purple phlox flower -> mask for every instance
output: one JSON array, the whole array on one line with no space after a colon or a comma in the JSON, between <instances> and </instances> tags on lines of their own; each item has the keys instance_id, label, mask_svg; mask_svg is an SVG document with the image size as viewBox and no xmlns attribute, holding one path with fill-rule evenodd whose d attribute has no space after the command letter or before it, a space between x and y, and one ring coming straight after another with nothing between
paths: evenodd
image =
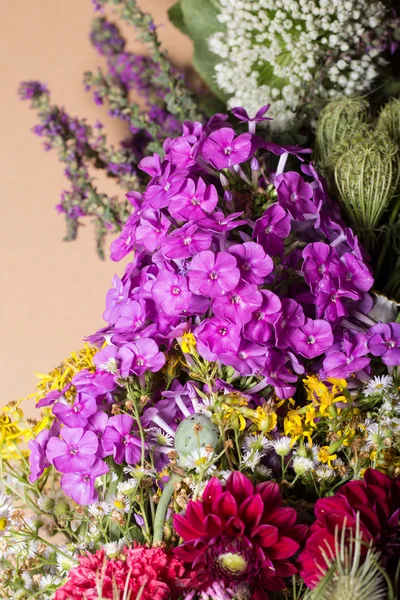
<instances>
[{"instance_id":1,"label":"purple phlox flower","mask_svg":"<svg viewBox=\"0 0 400 600\"><path fill-rule=\"evenodd\" d=\"M112 261L118 262L130 253L133 249L135 245L136 241L136 216L131 221L131 217L125 225L119 237L114 240L111 244L110 249L110 257Z\"/></svg>"},{"instance_id":2,"label":"purple phlox flower","mask_svg":"<svg viewBox=\"0 0 400 600\"><path fill-rule=\"evenodd\" d=\"M292 396L295 391L295 387L291 385L297 381L297 376L290 371L286 366L287 359L277 352L272 350L268 355L263 372L264 375L268 384L274 387L276 395L280 398L286 399Z\"/></svg>"},{"instance_id":3,"label":"purple phlox flower","mask_svg":"<svg viewBox=\"0 0 400 600\"><path fill-rule=\"evenodd\" d=\"M257 286L241 283L233 290L213 298L212 307L214 313L217 317L231 321L238 324L244 324L251 320L253 312L261 306L263 298L262 294L257 290Z\"/></svg>"},{"instance_id":4,"label":"purple phlox flower","mask_svg":"<svg viewBox=\"0 0 400 600\"><path fill-rule=\"evenodd\" d=\"M268 348L243 339L241 339L239 347L235 352L217 354L223 364L232 366L243 376L248 376L260 372L264 366L269 352Z\"/></svg>"},{"instance_id":5,"label":"purple phlox flower","mask_svg":"<svg viewBox=\"0 0 400 600\"><path fill-rule=\"evenodd\" d=\"M290 361L293 370L297 375L301 375L305 373L305 369L303 365L300 362L297 356L292 352L288 350L287 351L286 350L287 354L288 361Z\"/></svg>"},{"instance_id":6,"label":"purple phlox flower","mask_svg":"<svg viewBox=\"0 0 400 600\"><path fill-rule=\"evenodd\" d=\"M236 137L235 131L231 128L227 127L223 127L211 133L201 146L201 156L215 168L219 170L238 164L245 162L250 156L252 152L252 135L248 133L244 133Z\"/></svg>"},{"instance_id":7,"label":"purple phlox flower","mask_svg":"<svg viewBox=\"0 0 400 600\"><path fill-rule=\"evenodd\" d=\"M250 284L254 284L258 285L263 284L265 279L273 270L273 262L270 256L266 254L262 246L254 242L249 241L242 244L236 244L228 248L228 252L236 258L237 264L240 270L242 280Z\"/></svg>"},{"instance_id":8,"label":"purple phlox flower","mask_svg":"<svg viewBox=\"0 0 400 600\"><path fill-rule=\"evenodd\" d=\"M187 312L191 302L192 294L188 287L187 279L186 278L167 271L163 271L157 276L157 280L152 287L152 295L155 302L166 315L173 315L177 316Z\"/></svg>"},{"instance_id":9,"label":"purple phlox flower","mask_svg":"<svg viewBox=\"0 0 400 600\"><path fill-rule=\"evenodd\" d=\"M28 447L30 451L29 459L30 469L29 481L33 483L38 480L45 470L50 464L46 456L46 450L48 442L52 437L59 435L60 429L60 422L55 421L50 429L44 429L33 439L28 442Z\"/></svg>"},{"instance_id":10,"label":"purple phlox flower","mask_svg":"<svg viewBox=\"0 0 400 600\"><path fill-rule=\"evenodd\" d=\"M277 190L279 204L290 213L293 219L298 220L304 220L306 215L314 215L317 211L316 205L312 202L313 194L313 190L310 184L304 181L300 174L296 172L287 172L279 174L275 179L274 184Z\"/></svg>"},{"instance_id":11,"label":"purple phlox flower","mask_svg":"<svg viewBox=\"0 0 400 600\"><path fill-rule=\"evenodd\" d=\"M194 330L194 334L197 340L215 356L228 352L234 352L238 349L240 342L241 327L229 321L215 317L204 320L202 324ZM203 356L202 352L199 344L199 353Z\"/></svg>"},{"instance_id":12,"label":"purple phlox flower","mask_svg":"<svg viewBox=\"0 0 400 600\"><path fill-rule=\"evenodd\" d=\"M168 218L159 210L148 209L143 214L140 220L140 224L137 228L136 233L136 241L144 246L149 252L153 252L161 246L163 239L164 239L171 224Z\"/></svg>"},{"instance_id":13,"label":"purple phlox flower","mask_svg":"<svg viewBox=\"0 0 400 600\"><path fill-rule=\"evenodd\" d=\"M331 327L329 323L323 320L317 320L307 319L305 323L302 327L294 329L289 335L289 344L293 349L296 352L309 359L316 358L333 345L333 336Z\"/></svg>"},{"instance_id":14,"label":"purple phlox flower","mask_svg":"<svg viewBox=\"0 0 400 600\"><path fill-rule=\"evenodd\" d=\"M52 437L48 440L46 451L46 457L49 462L54 465L57 470L64 473L72 472L76 473L90 468L96 459L96 454L98 447L98 437L91 431L86 431L82 428L73 428L63 427L60 432L61 439L57 437Z\"/></svg>"},{"instance_id":15,"label":"purple phlox flower","mask_svg":"<svg viewBox=\"0 0 400 600\"><path fill-rule=\"evenodd\" d=\"M216 113L210 117L206 124L206 125L203 129L203 134L209 134L222 128L226 127L226 122L229 118L227 114L221 113Z\"/></svg>"},{"instance_id":16,"label":"purple phlox flower","mask_svg":"<svg viewBox=\"0 0 400 600\"><path fill-rule=\"evenodd\" d=\"M99 372L100 371L105 372L114 375L118 375L118 364L117 353L118 349L113 345L109 345L104 348L98 351L93 358L93 362Z\"/></svg>"},{"instance_id":17,"label":"purple phlox flower","mask_svg":"<svg viewBox=\"0 0 400 600\"><path fill-rule=\"evenodd\" d=\"M145 409L141 418L142 425L148 429L157 426L174 439L177 423L177 419L182 417L179 407L169 400L162 400L157 402L156 406Z\"/></svg>"},{"instance_id":18,"label":"purple phlox flower","mask_svg":"<svg viewBox=\"0 0 400 600\"><path fill-rule=\"evenodd\" d=\"M276 339L276 343L279 348L286 348L290 346L289 335L294 329L301 327L305 324L305 316L301 305L289 298L282 299L282 307L279 315L274 324Z\"/></svg>"},{"instance_id":19,"label":"purple phlox flower","mask_svg":"<svg viewBox=\"0 0 400 600\"><path fill-rule=\"evenodd\" d=\"M76 374L72 379L72 383L76 388L78 393L84 393L97 396L113 391L117 387L113 376L105 372L97 372L92 373L86 369L84 369Z\"/></svg>"},{"instance_id":20,"label":"purple phlox flower","mask_svg":"<svg viewBox=\"0 0 400 600\"><path fill-rule=\"evenodd\" d=\"M246 338L252 341L264 344L271 341L274 336L274 330L273 325L279 317L282 305L280 300L276 294L268 290L262 290L261 293L263 297L262 303L258 310L253 313L252 318L246 325L244 329L244 334Z\"/></svg>"},{"instance_id":21,"label":"purple phlox flower","mask_svg":"<svg viewBox=\"0 0 400 600\"><path fill-rule=\"evenodd\" d=\"M337 250L322 242L316 242L307 245L304 249L302 254L304 261L302 268L305 279L312 291L316 290L320 282L328 275L333 278L345 274L345 270L344 266L340 261L338 255Z\"/></svg>"},{"instance_id":22,"label":"purple phlox flower","mask_svg":"<svg viewBox=\"0 0 400 600\"><path fill-rule=\"evenodd\" d=\"M139 301L133 300L121 307L118 318L115 323L115 331L119 333L130 333L139 331L145 325L147 317L147 310L146 301L142 299L137 300Z\"/></svg>"},{"instance_id":23,"label":"purple phlox flower","mask_svg":"<svg viewBox=\"0 0 400 600\"><path fill-rule=\"evenodd\" d=\"M124 414L111 417L105 430L103 436L103 447L107 455L112 455L117 464L121 464L124 460L129 464L135 464L140 462L142 445L141 440L137 435L134 419L129 415Z\"/></svg>"},{"instance_id":24,"label":"purple phlox flower","mask_svg":"<svg viewBox=\"0 0 400 600\"><path fill-rule=\"evenodd\" d=\"M71 383L69 383L61 390L52 390L37 402L36 408L40 408L50 406L54 404L58 400L62 397L64 397L65 392L71 387Z\"/></svg>"},{"instance_id":25,"label":"purple phlox flower","mask_svg":"<svg viewBox=\"0 0 400 600\"><path fill-rule=\"evenodd\" d=\"M386 324L380 323L372 326L369 332L369 339L368 344L370 352L374 356L380 356L384 364L390 367L400 365L400 323L392 322Z\"/></svg>"},{"instance_id":26,"label":"purple phlox flower","mask_svg":"<svg viewBox=\"0 0 400 600\"><path fill-rule=\"evenodd\" d=\"M105 412L101 410L99 410L88 419L87 430L91 431L95 433L98 439L99 444L98 449L96 453L98 457L103 458L107 456L107 454L103 446L103 440L102 440L104 432L108 424L109 418Z\"/></svg>"},{"instance_id":27,"label":"purple phlox flower","mask_svg":"<svg viewBox=\"0 0 400 600\"><path fill-rule=\"evenodd\" d=\"M118 316L121 303L124 303L129 298L130 282L124 284L118 276L114 275L112 282L112 288L108 292L106 298L106 309L103 314L103 319L109 323L110 325L114 324Z\"/></svg>"},{"instance_id":28,"label":"purple phlox flower","mask_svg":"<svg viewBox=\"0 0 400 600\"><path fill-rule=\"evenodd\" d=\"M86 470L75 473L70 472L63 475L61 479L61 486L64 492L74 500L79 505L87 505L97 501L98 495L95 485L96 478L106 474L109 470L105 462L95 457L94 463Z\"/></svg>"},{"instance_id":29,"label":"purple phlox flower","mask_svg":"<svg viewBox=\"0 0 400 600\"><path fill-rule=\"evenodd\" d=\"M155 372L160 370L165 365L165 355L159 351L158 345L154 340L147 338L136 340L136 343L126 344L118 350L118 357L121 361L121 365L120 369L122 377L126 377L133 373L139 376L148 371Z\"/></svg>"},{"instance_id":30,"label":"purple phlox flower","mask_svg":"<svg viewBox=\"0 0 400 600\"><path fill-rule=\"evenodd\" d=\"M163 391L162 395L168 403L169 409L170 412L171 401L168 399L173 399L176 409L178 409L185 418L194 412L198 412L199 398L196 387L191 382L187 382L183 387L179 381L175 380L168 391ZM163 401L157 403L158 408Z\"/></svg>"},{"instance_id":31,"label":"purple phlox flower","mask_svg":"<svg viewBox=\"0 0 400 600\"><path fill-rule=\"evenodd\" d=\"M351 290L355 292L359 291L366 292L370 290L374 282L374 280L367 266L352 254L346 253L340 258L345 267L345 273L341 276L339 278L342 288Z\"/></svg>"},{"instance_id":32,"label":"purple phlox flower","mask_svg":"<svg viewBox=\"0 0 400 600\"><path fill-rule=\"evenodd\" d=\"M254 117L250 118L246 110L242 107L235 107L231 109L232 114L237 118L240 122L249 124L249 132L254 134L255 130L255 124L258 123L269 120L274 120L271 118L263 116L268 112L270 107L270 103L261 107L257 112Z\"/></svg>"},{"instance_id":33,"label":"purple phlox flower","mask_svg":"<svg viewBox=\"0 0 400 600\"><path fill-rule=\"evenodd\" d=\"M155 152L152 157L149 156L145 157L139 162L138 167L141 170L147 173L151 177L156 177L161 176L162 172L161 161L161 157Z\"/></svg>"},{"instance_id":34,"label":"purple phlox flower","mask_svg":"<svg viewBox=\"0 0 400 600\"><path fill-rule=\"evenodd\" d=\"M348 303L345 299L354 300L359 300L359 294L339 287L339 283L335 284L329 276L326 276L319 284L315 297L316 313L317 318L323 318L332 323L336 323L342 317L348 316L349 312Z\"/></svg>"},{"instance_id":35,"label":"purple phlox flower","mask_svg":"<svg viewBox=\"0 0 400 600\"><path fill-rule=\"evenodd\" d=\"M209 233L201 229L195 224L188 223L180 228L175 230L163 240L161 251L164 257L171 259L184 259L189 258L210 247L212 240L212 235Z\"/></svg>"},{"instance_id":36,"label":"purple phlox flower","mask_svg":"<svg viewBox=\"0 0 400 600\"><path fill-rule=\"evenodd\" d=\"M243 219L238 219L243 213L241 212L233 213L226 215L222 212L218 211L213 213L209 216L199 220L197 224L206 230L209 230L216 233L221 233L230 231L242 225L246 225L249 223Z\"/></svg>"},{"instance_id":37,"label":"purple phlox flower","mask_svg":"<svg viewBox=\"0 0 400 600\"><path fill-rule=\"evenodd\" d=\"M268 141L270 142L264 142L264 147L271 152L276 155L281 156L284 154L291 154L295 156L299 160L303 162L304 161L303 154L311 154L313 149L303 148L299 146L283 145Z\"/></svg>"},{"instance_id":38,"label":"purple phlox flower","mask_svg":"<svg viewBox=\"0 0 400 600\"><path fill-rule=\"evenodd\" d=\"M207 250L201 252L192 259L189 274L189 287L192 292L201 295L214 298L223 293L233 290L239 282L240 278L240 272L237 266L236 259L231 254L224 252L215 253Z\"/></svg>"},{"instance_id":39,"label":"purple phlox flower","mask_svg":"<svg viewBox=\"0 0 400 600\"><path fill-rule=\"evenodd\" d=\"M185 121L182 127L183 136L188 138L192 138L197 141L201 138L203 131L203 126L201 122L195 121L194 122L190 121Z\"/></svg>"},{"instance_id":40,"label":"purple phlox flower","mask_svg":"<svg viewBox=\"0 0 400 600\"><path fill-rule=\"evenodd\" d=\"M291 227L291 219L289 213L277 204L274 204L267 209L262 217L256 221L253 235L268 254L274 255L282 253L284 249L284 244L283 240L289 235Z\"/></svg>"},{"instance_id":41,"label":"purple phlox flower","mask_svg":"<svg viewBox=\"0 0 400 600\"><path fill-rule=\"evenodd\" d=\"M152 179L144 194L144 198L147 204L153 208L160 209L168 206L173 198L181 188L185 177L187 175L187 171L174 169L170 163L166 162L162 164L162 174Z\"/></svg>"},{"instance_id":42,"label":"purple phlox flower","mask_svg":"<svg viewBox=\"0 0 400 600\"><path fill-rule=\"evenodd\" d=\"M166 143L164 143L164 148L170 160L172 165L178 169L182 169L186 170L192 167L196 164L196 158L198 147L198 141L195 136L182 136L182 137L169 140L168 148Z\"/></svg>"},{"instance_id":43,"label":"purple phlox flower","mask_svg":"<svg viewBox=\"0 0 400 600\"><path fill-rule=\"evenodd\" d=\"M218 194L214 185L207 186L202 178L198 177L197 185L192 179L187 179L179 191L174 197L170 205L169 210L172 216L179 220L185 220L193 222L206 217L206 214L212 212L218 203Z\"/></svg>"},{"instance_id":44,"label":"purple phlox flower","mask_svg":"<svg viewBox=\"0 0 400 600\"><path fill-rule=\"evenodd\" d=\"M334 345L329 352L323 362L323 368L328 377L335 377L348 379L354 374L366 368L370 362L370 358L367 357L368 351L367 336L359 332L351 331L344 331L342 341Z\"/></svg>"},{"instance_id":45,"label":"purple phlox flower","mask_svg":"<svg viewBox=\"0 0 400 600\"><path fill-rule=\"evenodd\" d=\"M52 413L65 425L74 428L86 427L89 417L97 411L97 404L95 396L81 392L76 395L75 402L71 405L65 401L60 401L53 405Z\"/></svg>"}]
</instances>

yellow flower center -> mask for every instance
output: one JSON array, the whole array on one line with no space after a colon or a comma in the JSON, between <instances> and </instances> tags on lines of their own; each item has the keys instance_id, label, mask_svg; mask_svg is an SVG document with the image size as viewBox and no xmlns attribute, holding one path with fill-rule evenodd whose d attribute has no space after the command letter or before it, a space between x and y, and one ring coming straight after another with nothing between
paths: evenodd
<instances>
[{"instance_id":1,"label":"yellow flower center","mask_svg":"<svg viewBox=\"0 0 400 600\"><path fill-rule=\"evenodd\" d=\"M229 552L219 556L219 563L222 568L227 571L235 575L241 574L246 570L247 566L247 562L241 554L238 554Z\"/></svg>"}]
</instances>

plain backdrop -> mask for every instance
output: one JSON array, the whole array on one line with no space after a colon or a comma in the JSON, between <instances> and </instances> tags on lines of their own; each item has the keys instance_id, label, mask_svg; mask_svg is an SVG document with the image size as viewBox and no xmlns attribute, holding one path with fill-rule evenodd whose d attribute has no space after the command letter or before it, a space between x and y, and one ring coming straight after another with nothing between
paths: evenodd
<instances>
[{"instance_id":1,"label":"plain backdrop","mask_svg":"<svg viewBox=\"0 0 400 600\"><path fill-rule=\"evenodd\" d=\"M91 0L3 0L0 24L0 199L1 206L0 265L0 405L34 392L36 380L34 372L46 373L74 350L81 346L83 337L103 326L102 315L107 291L114 273L122 273L123 265L109 261L103 262L96 256L93 228L89 221L81 230L77 242L62 242L65 231L64 219L56 213L54 207L67 184L55 152L45 152L42 148L42 141L30 131L36 121L34 111L30 110L27 102L20 102L17 97L18 83L23 80L38 79L46 83L51 90L53 102L65 106L72 115L86 117L90 123L100 118L111 141L117 142L123 132L122 124L108 116L106 107L97 107L81 83L84 70L94 70L102 61L88 39L93 12ZM152 14L159 27L159 35L175 64L182 67L191 63L191 42L168 22L167 10L175 0L139 0L140 7ZM135 30L125 25L123 29L128 40L128 48L135 51L145 50L136 40ZM115 193L111 182L107 182L107 192Z\"/></svg>"}]
</instances>

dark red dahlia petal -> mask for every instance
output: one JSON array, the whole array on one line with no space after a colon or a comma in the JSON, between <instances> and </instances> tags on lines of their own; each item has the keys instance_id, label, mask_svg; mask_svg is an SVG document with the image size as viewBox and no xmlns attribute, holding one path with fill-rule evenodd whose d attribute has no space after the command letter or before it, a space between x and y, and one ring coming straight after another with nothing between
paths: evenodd
<instances>
[{"instance_id":1,"label":"dark red dahlia petal","mask_svg":"<svg viewBox=\"0 0 400 600\"><path fill-rule=\"evenodd\" d=\"M226 484L226 488L234 497L239 504L240 504L250 496L252 496L254 492L254 487L251 481L244 475L238 471L234 471L229 477Z\"/></svg>"},{"instance_id":2,"label":"dark red dahlia petal","mask_svg":"<svg viewBox=\"0 0 400 600\"><path fill-rule=\"evenodd\" d=\"M222 530L222 526L220 518L218 516L210 514L205 519L204 523L204 527L206 534L206 535L214 537L214 536L218 536L221 532Z\"/></svg>"},{"instance_id":3,"label":"dark red dahlia petal","mask_svg":"<svg viewBox=\"0 0 400 600\"><path fill-rule=\"evenodd\" d=\"M256 527L259 523L263 514L264 504L260 495L257 494L251 497L244 501L240 509L239 515L241 519L245 524L248 529L251 530Z\"/></svg>"},{"instance_id":4,"label":"dark red dahlia petal","mask_svg":"<svg viewBox=\"0 0 400 600\"><path fill-rule=\"evenodd\" d=\"M307 535L309 528L307 525L302 524L298 524L290 528L290 535L293 539L299 543L303 541ZM282 533L285 533L285 530L281 530Z\"/></svg>"},{"instance_id":5,"label":"dark red dahlia petal","mask_svg":"<svg viewBox=\"0 0 400 600\"><path fill-rule=\"evenodd\" d=\"M223 493L221 482L216 477L212 477L204 490L202 497L203 504L207 506L208 505L212 505L213 501L219 496Z\"/></svg>"},{"instance_id":6,"label":"dark red dahlia petal","mask_svg":"<svg viewBox=\"0 0 400 600\"><path fill-rule=\"evenodd\" d=\"M337 514L341 514L343 517L347 515L352 516L353 512L350 507L346 499L338 496L330 498L323 498L318 500L315 505L315 510L314 510L317 521L321 523L321 524L325 524L326 520L333 512Z\"/></svg>"},{"instance_id":7,"label":"dark red dahlia petal","mask_svg":"<svg viewBox=\"0 0 400 600\"><path fill-rule=\"evenodd\" d=\"M225 527L225 531L226 535L233 537L242 537L245 531L245 526L243 522L239 517L231 517L227 522Z\"/></svg>"},{"instance_id":8,"label":"dark red dahlia petal","mask_svg":"<svg viewBox=\"0 0 400 600\"><path fill-rule=\"evenodd\" d=\"M371 485L375 485L389 492L391 485L391 480L388 476L381 472L375 469L370 468L365 471L364 480L367 486Z\"/></svg>"},{"instance_id":9,"label":"dark red dahlia petal","mask_svg":"<svg viewBox=\"0 0 400 600\"><path fill-rule=\"evenodd\" d=\"M281 505L282 501L279 485L271 481L268 481L258 484L255 489L255 492L261 495L264 503L274 507L278 507Z\"/></svg>"},{"instance_id":10,"label":"dark red dahlia petal","mask_svg":"<svg viewBox=\"0 0 400 600\"><path fill-rule=\"evenodd\" d=\"M185 516L179 514L174 516L173 520L175 529L179 536L185 541L189 541L197 539L205 534L204 528L201 530L199 530L188 521Z\"/></svg>"},{"instance_id":11,"label":"dark red dahlia petal","mask_svg":"<svg viewBox=\"0 0 400 600\"><path fill-rule=\"evenodd\" d=\"M300 546L296 541L289 537L281 536L278 540L273 547L268 549L268 554L271 559L274 560L290 558L292 556L296 553Z\"/></svg>"},{"instance_id":12,"label":"dark red dahlia petal","mask_svg":"<svg viewBox=\"0 0 400 600\"><path fill-rule=\"evenodd\" d=\"M279 528L291 528L294 524L296 522L297 514L295 509L287 507L278 507L271 510L272 509L265 508L262 519L262 523L270 524L275 526Z\"/></svg>"},{"instance_id":13,"label":"dark red dahlia petal","mask_svg":"<svg viewBox=\"0 0 400 600\"><path fill-rule=\"evenodd\" d=\"M253 540L259 544L264 547L268 547L274 545L278 539L279 533L278 528L269 524L259 525L256 529L254 529L252 534Z\"/></svg>"},{"instance_id":14,"label":"dark red dahlia petal","mask_svg":"<svg viewBox=\"0 0 400 600\"><path fill-rule=\"evenodd\" d=\"M288 561L279 561L275 563L275 572L276 576L285 578L290 577L295 574L296 574L298 570L294 564Z\"/></svg>"},{"instance_id":15,"label":"dark red dahlia petal","mask_svg":"<svg viewBox=\"0 0 400 600\"><path fill-rule=\"evenodd\" d=\"M187 506L185 518L191 523L192 528L193 528L200 532L204 531L203 526L204 518L203 507L200 502L196 502L190 501Z\"/></svg>"},{"instance_id":16,"label":"dark red dahlia petal","mask_svg":"<svg viewBox=\"0 0 400 600\"><path fill-rule=\"evenodd\" d=\"M237 515L237 504L233 495L229 492L224 492L222 495L217 497L212 506L212 511L219 514L222 519L228 519Z\"/></svg>"}]
</instances>

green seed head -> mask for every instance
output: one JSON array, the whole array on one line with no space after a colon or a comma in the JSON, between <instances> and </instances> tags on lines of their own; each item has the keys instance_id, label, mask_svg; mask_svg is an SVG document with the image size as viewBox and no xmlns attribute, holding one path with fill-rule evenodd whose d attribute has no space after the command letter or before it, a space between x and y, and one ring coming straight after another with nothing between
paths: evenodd
<instances>
[{"instance_id":1,"label":"green seed head","mask_svg":"<svg viewBox=\"0 0 400 600\"><path fill-rule=\"evenodd\" d=\"M215 450L219 441L219 431L217 426L213 424L209 417L200 413L195 413L184 419L176 431L174 447L179 456L178 464L182 467L187 467L187 460L191 453L207 446L212 446Z\"/></svg>"},{"instance_id":2,"label":"green seed head","mask_svg":"<svg viewBox=\"0 0 400 600\"><path fill-rule=\"evenodd\" d=\"M377 124L376 129L379 134L385 134L391 138L396 143L400 145L400 99L393 98L385 105L380 114Z\"/></svg>"}]
</instances>

